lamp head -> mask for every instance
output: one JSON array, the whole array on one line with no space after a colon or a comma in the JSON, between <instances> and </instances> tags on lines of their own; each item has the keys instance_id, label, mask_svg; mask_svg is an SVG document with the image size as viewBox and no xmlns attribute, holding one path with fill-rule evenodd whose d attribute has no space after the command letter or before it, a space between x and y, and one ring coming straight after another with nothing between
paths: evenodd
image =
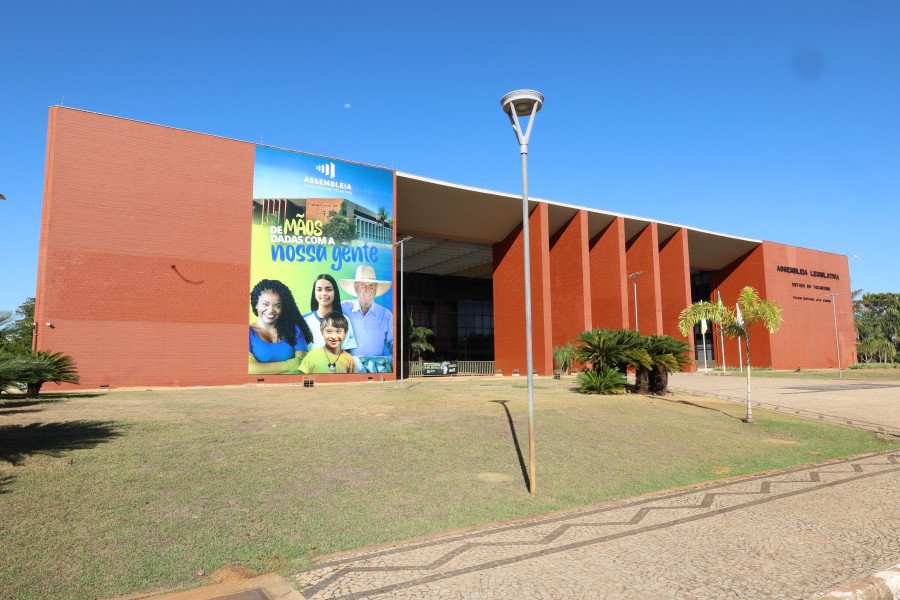
<instances>
[{"instance_id":1,"label":"lamp head","mask_svg":"<svg viewBox=\"0 0 900 600\"><path fill-rule=\"evenodd\" d=\"M506 114L511 115L513 110L517 116L527 116L537 112L541 109L544 101L544 97L540 92L533 90L515 90L505 95L501 100L501 106Z\"/></svg>"}]
</instances>

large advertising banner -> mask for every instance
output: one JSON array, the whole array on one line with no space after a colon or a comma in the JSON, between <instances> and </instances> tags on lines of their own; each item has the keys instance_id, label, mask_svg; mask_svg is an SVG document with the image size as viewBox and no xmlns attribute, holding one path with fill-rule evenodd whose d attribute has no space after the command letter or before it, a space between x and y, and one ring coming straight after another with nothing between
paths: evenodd
<instances>
[{"instance_id":1,"label":"large advertising banner","mask_svg":"<svg viewBox=\"0 0 900 600\"><path fill-rule=\"evenodd\" d=\"M255 153L249 304L249 374L276 374L383 373L393 371L392 359L394 328L392 299L393 267L393 173L387 170L259 146Z\"/></svg>"}]
</instances>

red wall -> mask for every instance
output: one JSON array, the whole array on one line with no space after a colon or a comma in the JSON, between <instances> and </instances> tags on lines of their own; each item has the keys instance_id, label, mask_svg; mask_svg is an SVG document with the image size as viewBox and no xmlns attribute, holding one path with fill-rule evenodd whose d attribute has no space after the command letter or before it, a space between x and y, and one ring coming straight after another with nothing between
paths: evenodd
<instances>
[{"instance_id":1,"label":"red wall","mask_svg":"<svg viewBox=\"0 0 900 600\"><path fill-rule=\"evenodd\" d=\"M637 308L638 316L637 329L644 335L663 334L662 322L661 289L659 269L659 252L658 227L655 222L649 224L626 245L626 266L628 273L643 272L636 277L636 284L638 300ZM629 311L634 315L635 291L634 279L629 279L627 283Z\"/></svg>"},{"instance_id":2,"label":"red wall","mask_svg":"<svg viewBox=\"0 0 900 600\"><path fill-rule=\"evenodd\" d=\"M53 106L50 111L36 306L37 348L66 352L74 357L84 387L211 385L257 382L257 376L247 375L247 345L251 204L255 148L253 144ZM266 376L268 382L297 382L302 376ZM367 375L342 375L340 380L367 379Z\"/></svg>"},{"instance_id":3,"label":"red wall","mask_svg":"<svg viewBox=\"0 0 900 600\"><path fill-rule=\"evenodd\" d=\"M493 289L495 368L507 376L516 371L524 377L527 373L527 356L525 342L524 274L523 233L521 226L517 226L505 240L494 245L493 252ZM531 289L532 293L533 368L540 375L552 374L552 319L550 293L550 286L548 209L546 204L540 202L529 217Z\"/></svg>"},{"instance_id":4,"label":"red wall","mask_svg":"<svg viewBox=\"0 0 900 600\"><path fill-rule=\"evenodd\" d=\"M841 367L856 363L855 336L852 313L852 303L848 260L846 256L794 247L766 241L763 246L766 298L777 302L783 310L784 323L779 331L772 336L771 356L773 369L819 368L837 368L837 357L834 312L835 307L841 350ZM806 269L806 275L778 271L778 266ZM838 279L812 276L814 272L837 274ZM828 295L838 293L834 305Z\"/></svg>"},{"instance_id":5,"label":"red wall","mask_svg":"<svg viewBox=\"0 0 900 600\"><path fill-rule=\"evenodd\" d=\"M592 328L630 328L630 321L628 303L627 277L625 254L625 241L624 218L616 217L590 244L589 256L590 266L589 270L592 318Z\"/></svg>"},{"instance_id":6,"label":"red wall","mask_svg":"<svg viewBox=\"0 0 900 600\"><path fill-rule=\"evenodd\" d=\"M591 329L591 305L588 241L587 236L588 228L587 211L579 210L550 240L550 256L551 302L555 318L552 322L552 346L560 346L573 342L581 332Z\"/></svg>"},{"instance_id":7,"label":"red wall","mask_svg":"<svg viewBox=\"0 0 900 600\"><path fill-rule=\"evenodd\" d=\"M694 356L694 340L693 335L683 336L678 329L678 319L680 314L691 302L690 270L688 244L688 233L686 229L681 228L667 240L663 242L659 250L660 286L661 297L662 329L664 334L682 340L687 341L691 349L690 356Z\"/></svg>"}]
</instances>

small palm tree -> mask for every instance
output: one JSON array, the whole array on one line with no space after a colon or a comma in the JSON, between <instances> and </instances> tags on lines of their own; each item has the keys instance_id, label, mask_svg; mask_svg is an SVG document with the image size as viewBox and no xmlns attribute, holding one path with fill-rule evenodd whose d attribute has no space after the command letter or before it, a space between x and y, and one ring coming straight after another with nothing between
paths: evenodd
<instances>
[{"instance_id":1,"label":"small palm tree","mask_svg":"<svg viewBox=\"0 0 900 600\"><path fill-rule=\"evenodd\" d=\"M690 347L687 342L664 335L652 335L644 338L644 347L652 362L652 367L649 372L649 384L650 392L656 395L665 395L668 390L668 375L672 372L681 372L692 362L689 355Z\"/></svg>"},{"instance_id":2,"label":"small palm tree","mask_svg":"<svg viewBox=\"0 0 900 600\"><path fill-rule=\"evenodd\" d=\"M380 207L377 212L377 220L382 223L386 221L388 217L388 213L386 208L384 207Z\"/></svg>"},{"instance_id":3,"label":"small palm tree","mask_svg":"<svg viewBox=\"0 0 900 600\"><path fill-rule=\"evenodd\" d=\"M28 397L37 397L43 384L47 382L63 383L61 382L78 383L79 379L74 361L71 357L60 352L54 353L47 351L37 351L24 354L13 354L5 353L0 356L0 383L7 385L12 383L25 384Z\"/></svg>"},{"instance_id":4,"label":"small palm tree","mask_svg":"<svg viewBox=\"0 0 900 600\"><path fill-rule=\"evenodd\" d=\"M554 367L559 371L564 371L567 376L575 360L576 350L573 344L569 343L562 346L553 347L553 359Z\"/></svg>"},{"instance_id":5,"label":"small palm tree","mask_svg":"<svg viewBox=\"0 0 900 600\"><path fill-rule=\"evenodd\" d=\"M576 358L579 362L587 364L595 371L602 367L612 367L624 373L633 362L633 353L640 348L640 334L634 330L614 329L595 329L583 332L577 337Z\"/></svg>"},{"instance_id":6,"label":"small palm tree","mask_svg":"<svg viewBox=\"0 0 900 600\"><path fill-rule=\"evenodd\" d=\"M587 394L615 394L623 392L626 384L626 377L616 369L611 367L601 367L596 371L586 370L578 374L577 380L579 384L579 392Z\"/></svg>"},{"instance_id":7,"label":"small palm tree","mask_svg":"<svg viewBox=\"0 0 900 600\"><path fill-rule=\"evenodd\" d=\"M726 336L745 340L745 361L747 380L746 413L745 422L752 423L752 395L750 379L750 328L756 324L760 324L772 334L779 329L783 320L781 308L775 302L761 299L757 291L752 286L746 286L740 291L735 310L722 305L705 302L695 303L683 310L679 317L679 329L683 335L688 335L695 323L704 318L718 323Z\"/></svg>"},{"instance_id":8,"label":"small palm tree","mask_svg":"<svg viewBox=\"0 0 900 600\"><path fill-rule=\"evenodd\" d=\"M426 327L415 327L411 316L409 316L409 324L408 345L411 359L421 362L426 352L434 352L434 348L428 341L428 337L433 335L433 331Z\"/></svg>"}]
</instances>

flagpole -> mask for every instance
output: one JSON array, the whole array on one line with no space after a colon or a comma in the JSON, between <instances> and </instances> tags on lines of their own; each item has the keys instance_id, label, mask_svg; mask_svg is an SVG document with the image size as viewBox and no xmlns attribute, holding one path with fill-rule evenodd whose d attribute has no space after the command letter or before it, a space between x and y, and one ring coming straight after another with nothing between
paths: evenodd
<instances>
[{"instance_id":1,"label":"flagpole","mask_svg":"<svg viewBox=\"0 0 900 600\"><path fill-rule=\"evenodd\" d=\"M701 329L702 337L703 350L704 362L704 372L708 375L707 353L705 337L707 330L707 324L706 319L702 319Z\"/></svg>"},{"instance_id":2,"label":"flagpole","mask_svg":"<svg viewBox=\"0 0 900 600\"><path fill-rule=\"evenodd\" d=\"M718 326L720 334L721 355L722 365L722 373L726 374L725 353L724 334L721 323L719 323ZM721 308L723 305L721 297L721 292L718 292L718 304Z\"/></svg>"}]
</instances>

